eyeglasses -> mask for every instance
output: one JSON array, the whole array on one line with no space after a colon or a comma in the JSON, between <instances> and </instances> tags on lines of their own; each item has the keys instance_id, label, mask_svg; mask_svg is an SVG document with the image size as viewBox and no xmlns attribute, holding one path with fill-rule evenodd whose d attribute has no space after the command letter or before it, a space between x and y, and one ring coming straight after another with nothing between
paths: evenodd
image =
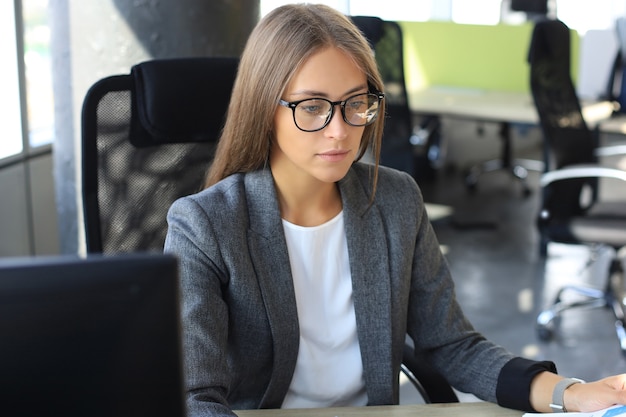
<instances>
[{"instance_id":1,"label":"eyeglasses","mask_svg":"<svg viewBox=\"0 0 626 417\"><path fill-rule=\"evenodd\" d=\"M384 97L384 93L361 93L350 97L342 101L332 101L322 98L313 98L290 102L283 100L279 100L280 105L292 109L294 122L297 128L306 132L313 132L318 131L327 126L333 117L335 110L335 106L339 105L343 119L348 125L355 126L365 126L373 123L376 119L381 102Z\"/></svg>"}]
</instances>

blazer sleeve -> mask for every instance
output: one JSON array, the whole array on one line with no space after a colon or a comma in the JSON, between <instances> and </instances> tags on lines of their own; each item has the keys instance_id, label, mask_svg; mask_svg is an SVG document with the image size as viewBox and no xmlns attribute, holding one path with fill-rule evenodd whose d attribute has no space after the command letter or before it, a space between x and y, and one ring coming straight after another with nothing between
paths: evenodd
<instances>
[{"instance_id":1,"label":"blazer sleeve","mask_svg":"<svg viewBox=\"0 0 626 417\"><path fill-rule=\"evenodd\" d=\"M453 280L428 216L420 189L415 181L409 174L380 167L376 195L376 206L380 211L390 255L390 276L396 290L404 293L395 294L397 315L396 319L401 323L405 319L405 326L401 327L403 344L405 333L413 340L417 356L421 360L426 360L440 372L452 386L464 392L470 392L484 400L495 402L495 394L499 371L513 356L504 349L488 341L474 329L457 302Z\"/></svg>"},{"instance_id":2,"label":"blazer sleeve","mask_svg":"<svg viewBox=\"0 0 626 417\"><path fill-rule=\"evenodd\" d=\"M222 297L221 290L225 275L220 260L219 249L207 214L197 202L190 198L182 198L172 205L168 214L168 231L163 251L178 255L181 281L181 311L183 327L182 339L187 398L187 408L189 417L200 416L235 416L228 405L226 398L230 381L225 355L228 333L228 309Z\"/></svg>"},{"instance_id":3,"label":"blazer sleeve","mask_svg":"<svg viewBox=\"0 0 626 417\"><path fill-rule=\"evenodd\" d=\"M446 378L453 386L463 392L469 392L486 401L497 402L504 406L527 410L529 402L529 388L532 377L543 370L551 370L555 367L549 362L538 362L519 358L503 347L488 340L474 328L463 312L456 298L455 287L446 261L440 249L439 243L427 215L424 202L419 188L413 179L407 176L408 185L404 189L412 189L413 205L416 211L414 215L418 222L416 241L413 254L413 262L409 303L408 332L414 341L417 350L425 354L428 359Z\"/></svg>"}]
</instances>

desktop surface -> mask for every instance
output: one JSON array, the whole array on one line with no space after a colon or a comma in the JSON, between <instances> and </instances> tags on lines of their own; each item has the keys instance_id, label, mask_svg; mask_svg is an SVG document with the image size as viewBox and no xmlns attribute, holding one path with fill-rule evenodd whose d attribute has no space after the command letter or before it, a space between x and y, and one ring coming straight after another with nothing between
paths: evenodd
<instances>
[{"instance_id":1,"label":"desktop surface","mask_svg":"<svg viewBox=\"0 0 626 417\"><path fill-rule=\"evenodd\" d=\"M0 259L0 416L74 416L183 417L184 407L179 327L177 261L169 255L134 255L98 256L81 259L74 257L26 258L18 260Z\"/></svg>"},{"instance_id":2,"label":"desktop surface","mask_svg":"<svg viewBox=\"0 0 626 417\"><path fill-rule=\"evenodd\" d=\"M415 114L432 114L479 121L492 122L518 123L532 125L536 125L540 122L531 94L523 92L502 91L444 86L431 86L423 89L412 90L408 92L410 108ZM584 118L590 127L599 126L601 130L607 130L609 125L604 123L610 119L614 111L614 103L607 101L581 102Z\"/></svg>"},{"instance_id":3,"label":"desktop surface","mask_svg":"<svg viewBox=\"0 0 626 417\"><path fill-rule=\"evenodd\" d=\"M467 403L433 404L423 404L388 406L350 407L319 408L315 409L245 410L235 411L238 417L413 417L417 416L432 417L520 417L525 413L521 411L504 408L492 403L482 402L469 402Z\"/></svg>"}]
</instances>

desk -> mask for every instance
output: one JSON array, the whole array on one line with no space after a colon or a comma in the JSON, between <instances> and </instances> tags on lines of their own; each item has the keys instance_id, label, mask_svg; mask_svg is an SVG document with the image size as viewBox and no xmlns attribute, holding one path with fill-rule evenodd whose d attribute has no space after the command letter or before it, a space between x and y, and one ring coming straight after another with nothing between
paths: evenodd
<instances>
[{"instance_id":1,"label":"desk","mask_svg":"<svg viewBox=\"0 0 626 417\"><path fill-rule=\"evenodd\" d=\"M475 189L479 176L483 173L503 169L508 171L523 183L525 196L531 193L526 181L528 170L544 171L543 161L513 160L510 128L511 124L538 125L539 119L531 94L526 92L511 92L440 86L433 86L428 88L408 92L409 106L414 114L444 116L473 120L480 122L494 122L500 124L500 137L503 143L500 159L489 161L471 168L465 179L466 185L471 192ZM614 104L609 101L582 103L582 114L590 129L598 126L601 130L610 128L608 124L599 123L610 118L614 110ZM612 126L613 132L616 127Z\"/></svg>"},{"instance_id":2,"label":"desk","mask_svg":"<svg viewBox=\"0 0 626 417\"><path fill-rule=\"evenodd\" d=\"M411 111L417 114L431 114L489 122L519 123L533 125L537 125L539 121L531 93L498 91L437 86L408 92ZM600 129L605 124L600 121L606 121L611 115L614 109L613 103L607 101L582 103L583 117L591 128L599 124Z\"/></svg>"},{"instance_id":3,"label":"desk","mask_svg":"<svg viewBox=\"0 0 626 417\"><path fill-rule=\"evenodd\" d=\"M608 119L600 122L599 124L599 128L601 132L608 133L626 135L626 114L619 114Z\"/></svg>"},{"instance_id":4,"label":"desk","mask_svg":"<svg viewBox=\"0 0 626 417\"><path fill-rule=\"evenodd\" d=\"M431 404L424 404L389 406L351 407L345 407L314 409L247 410L234 411L240 417L414 417L418 416L429 417L521 417L524 413L520 411L503 408L491 403L481 402L471 402L469 403Z\"/></svg>"}]
</instances>

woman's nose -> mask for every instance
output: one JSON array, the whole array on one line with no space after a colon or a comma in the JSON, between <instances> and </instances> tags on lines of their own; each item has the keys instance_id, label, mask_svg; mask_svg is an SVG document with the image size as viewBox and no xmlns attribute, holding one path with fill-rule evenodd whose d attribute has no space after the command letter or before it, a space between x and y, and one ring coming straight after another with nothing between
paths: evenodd
<instances>
[{"instance_id":1,"label":"woman's nose","mask_svg":"<svg viewBox=\"0 0 626 417\"><path fill-rule=\"evenodd\" d=\"M324 130L325 135L329 138L340 139L344 139L347 135L349 126L344 120L339 106L337 106L333 115L331 119L328 124Z\"/></svg>"}]
</instances>

